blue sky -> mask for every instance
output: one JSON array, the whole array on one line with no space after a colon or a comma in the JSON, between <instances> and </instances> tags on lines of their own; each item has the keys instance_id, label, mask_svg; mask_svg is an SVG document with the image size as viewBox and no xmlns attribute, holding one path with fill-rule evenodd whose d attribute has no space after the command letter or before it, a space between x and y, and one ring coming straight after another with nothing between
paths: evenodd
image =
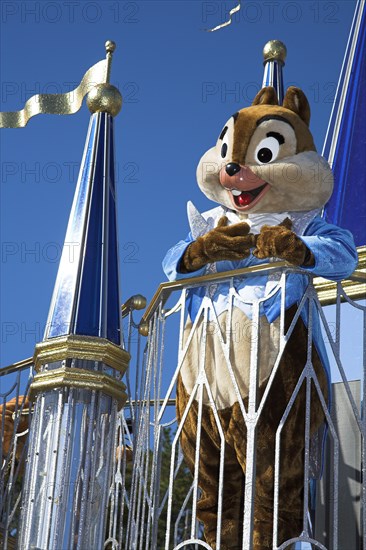
<instances>
[{"instance_id":1,"label":"blue sky","mask_svg":"<svg viewBox=\"0 0 366 550\"><path fill-rule=\"evenodd\" d=\"M110 38L117 43L111 79L124 95L124 104L115 124L120 252L123 302L134 293L142 293L150 300L159 283L165 279L160 265L167 249L187 233L186 202L191 199L201 211L214 206L199 192L194 174L199 158L215 142L227 118L238 109L249 105L261 85L263 75L262 48L269 39L280 39L287 45L288 53L284 74L285 85L296 84L304 90L312 107L311 127L318 150L322 147L356 1L245 1L232 25L212 34L203 30L223 21L236 1L106 1L11 2L4 0L1 4L1 111L21 110L27 98L38 92L67 92L78 84L85 71L104 56L104 42ZM32 356L35 343L42 339L88 125L89 115L86 105L74 116L40 116L32 119L24 129L2 130L0 134L1 170L1 366Z\"/></svg>"}]
</instances>

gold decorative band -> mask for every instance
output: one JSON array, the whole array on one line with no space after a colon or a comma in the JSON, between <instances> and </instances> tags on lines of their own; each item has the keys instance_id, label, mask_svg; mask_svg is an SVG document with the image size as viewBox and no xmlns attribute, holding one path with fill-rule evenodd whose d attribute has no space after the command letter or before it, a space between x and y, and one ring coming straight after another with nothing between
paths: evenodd
<instances>
[{"instance_id":1,"label":"gold decorative band","mask_svg":"<svg viewBox=\"0 0 366 550\"><path fill-rule=\"evenodd\" d=\"M66 387L84 389L99 391L108 395L117 400L119 407L123 406L128 398L125 392L126 386L120 381L104 373L76 368L63 367L61 368L52 370L42 373L36 374L30 387L30 397L32 401L38 393Z\"/></svg>"},{"instance_id":2,"label":"gold decorative band","mask_svg":"<svg viewBox=\"0 0 366 550\"><path fill-rule=\"evenodd\" d=\"M115 369L124 374L129 364L130 354L115 344L106 339L97 337L73 335L68 335L44 341L36 345L34 356L34 363L36 371L39 371L42 365L66 359L78 359L96 361L102 362L106 365Z\"/></svg>"},{"instance_id":3,"label":"gold decorative band","mask_svg":"<svg viewBox=\"0 0 366 550\"><path fill-rule=\"evenodd\" d=\"M93 66L86 72L77 88L69 92L62 94L37 94L28 99L23 109L19 111L11 112L0 112L0 128L18 128L25 127L29 120L34 116L40 114L50 114L67 115L76 113L81 107L84 96L93 88L98 84L107 82L108 64L106 59L100 61Z\"/></svg>"},{"instance_id":4,"label":"gold decorative band","mask_svg":"<svg viewBox=\"0 0 366 550\"><path fill-rule=\"evenodd\" d=\"M357 270L352 274L352 280L346 280L342 281L342 286L346 294L350 299L355 300L366 299L366 246L358 247L359 264L358 262ZM314 279L314 287L317 292L320 303L324 306L333 304L336 302L337 292L337 283L318 277Z\"/></svg>"}]
</instances>

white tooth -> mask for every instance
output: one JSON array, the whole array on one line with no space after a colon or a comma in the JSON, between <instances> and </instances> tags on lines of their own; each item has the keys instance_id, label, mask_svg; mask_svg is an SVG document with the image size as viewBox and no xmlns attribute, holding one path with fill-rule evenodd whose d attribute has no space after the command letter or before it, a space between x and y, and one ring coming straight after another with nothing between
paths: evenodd
<instances>
[{"instance_id":1,"label":"white tooth","mask_svg":"<svg viewBox=\"0 0 366 550\"><path fill-rule=\"evenodd\" d=\"M231 190L231 191L234 196L239 196L242 192L242 191L234 189Z\"/></svg>"}]
</instances>

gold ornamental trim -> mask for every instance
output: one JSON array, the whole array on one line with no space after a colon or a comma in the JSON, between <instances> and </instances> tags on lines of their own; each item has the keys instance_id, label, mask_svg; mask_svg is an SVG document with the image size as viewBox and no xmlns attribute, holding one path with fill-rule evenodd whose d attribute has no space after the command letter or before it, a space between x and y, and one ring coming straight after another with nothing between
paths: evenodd
<instances>
[{"instance_id":1,"label":"gold ornamental trim","mask_svg":"<svg viewBox=\"0 0 366 550\"><path fill-rule=\"evenodd\" d=\"M41 373L37 373L34 378L30 387L30 399L33 400L38 393L49 391L59 388L71 388L86 389L101 392L108 395L117 400L119 407L123 406L127 399L127 395L125 391L126 387L121 381L114 378L107 374L99 372L76 368L64 367Z\"/></svg>"},{"instance_id":2,"label":"gold ornamental trim","mask_svg":"<svg viewBox=\"0 0 366 550\"><path fill-rule=\"evenodd\" d=\"M356 270L353 274L350 279L342 281L342 285L344 292L348 298L355 300L366 299L366 246L362 246L357 248L359 259L358 265ZM314 287L317 292L319 300L323 306L335 304L337 296L337 283L320 277L314 278Z\"/></svg>"},{"instance_id":3,"label":"gold ornamental trim","mask_svg":"<svg viewBox=\"0 0 366 550\"><path fill-rule=\"evenodd\" d=\"M36 345L33 361L37 373L43 365L67 359L76 359L98 361L124 374L128 367L130 359L130 354L115 344L106 339L97 337L74 335L66 335L41 342Z\"/></svg>"}]
</instances>

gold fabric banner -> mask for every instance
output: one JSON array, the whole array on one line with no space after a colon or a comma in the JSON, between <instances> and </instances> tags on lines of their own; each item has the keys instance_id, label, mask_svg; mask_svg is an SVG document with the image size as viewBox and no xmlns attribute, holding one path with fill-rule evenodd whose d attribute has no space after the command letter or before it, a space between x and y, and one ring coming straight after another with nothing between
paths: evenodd
<instances>
[{"instance_id":1,"label":"gold fabric banner","mask_svg":"<svg viewBox=\"0 0 366 550\"><path fill-rule=\"evenodd\" d=\"M87 71L81 81L78 87L71 91L63 94L37 94L28 99L23 109L19 111L11 112L0 112L0 128L20 128L25 127L29 120L34 116L41 114L51 114L66 115L76 113L80 108L84 98L87 93L98 84L107 82L108 76L108 58L98 62Z\"/></svg>"}]
</instances>

